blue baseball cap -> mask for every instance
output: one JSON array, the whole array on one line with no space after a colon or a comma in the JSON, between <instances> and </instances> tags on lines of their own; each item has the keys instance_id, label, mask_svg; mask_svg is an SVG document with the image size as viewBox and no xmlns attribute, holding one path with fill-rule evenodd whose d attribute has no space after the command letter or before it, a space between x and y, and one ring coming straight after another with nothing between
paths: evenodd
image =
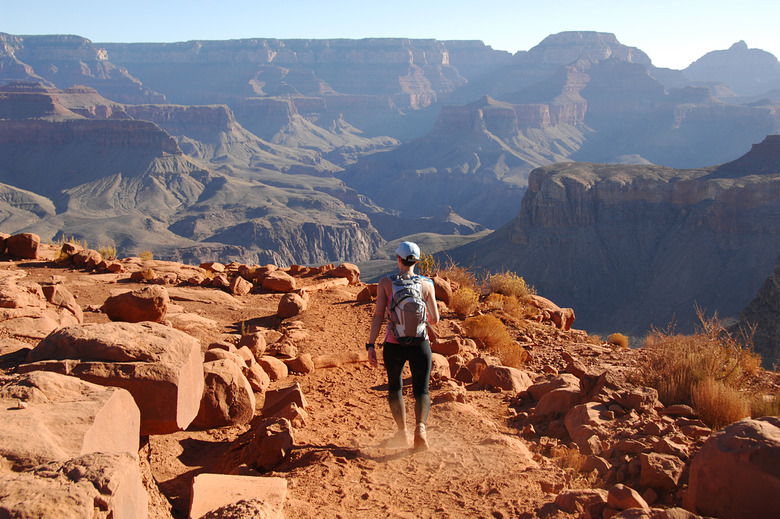
<instances>
[{"instance_id":1,"label":"blue baseball cap","mask_svg":"<svg viewBox=\"0 0 780 519\"><path fill-rule=\"evenodd\" d=\"M420 250L417 244L410 242L406 241L401 243L395 251L396 255L407 261L418 261L420 258Z\"/></svg>"}]
</instances>

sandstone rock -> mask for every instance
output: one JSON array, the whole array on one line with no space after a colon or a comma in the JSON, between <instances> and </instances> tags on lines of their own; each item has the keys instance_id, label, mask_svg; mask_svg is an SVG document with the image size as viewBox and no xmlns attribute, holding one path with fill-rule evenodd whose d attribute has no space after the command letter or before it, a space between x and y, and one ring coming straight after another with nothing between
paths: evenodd
<instances>
[{"instance_id":1,"label":"sandstone rock","mask_svg":"<svg viewBox=\"0 0 780 519\"><path fill-rule=\"evenodd\" d=\"M472 339L456 336L456 337L445 339L441 339L432 343L431 346L433 352L447 356L456 355L463 351L467 351L476 349L476 344Z\"/></svg>"},{"instance_id":2,"label":"sandstone rock","mask_svg":"<svg viewBox=\"0 0 780 519\"><path fill-rule=\"evenodd\" d=\"M72 293L63 286L61 285L46 285L42 287L43 293L48 301L52 304L66 309L72 313L80 325L83 321L83 311L76 301Z\"/></svg>"},{"instance_id":3,"label":"sandstone rock","mask_svg":"<svg viewBox=\"0 0 780 519\"><path fill-rule=\"evenodd\" d=\"M98 251L91 249L83 249L72 256L72 261L75 266L93 269L103 260L102 256Z\"/></svg>"},{"instance_id":4,"label":"sandstone rock","mask_svg":"<svg viewBox=\"0 0 780 519\"><path fill-rule=\"evenodd\" d=\"M267 347L265 336L260 332L253 332L255 333L243 334L241 337L238 344L239 347L247 347L253 354L256 360L260 359L266 351Z\"/></svg>"},{"instance_id":5,"label":"sandstone rock","mask_svg":"<svg viewBox=\"0 0 780 519\"><path fill-rule=\"evenodd\" d=\"M515 368L503 366L494 366L487 366L479 377L478 382L481 387L492 387L499 388L517 393L525 390L532 385L531 379L525 372Z\"/></svg>"},{"instance_id":6,"label":"sandstone rock","mask_svg":"<svg viewBox=\"0 0 780 519\"><path fill-rule=\"evenodd\" d=\"M453 291L451 285L449 281L437 275L431 277L434 287L435 295L436 299L442 301L445 305L449 305L451 296Z\"/></svg>"},{"instance_id":7,"label":"sandstone rock","mask_svg":"<svg viewBox=\"0 0 780 519\"><path fill-rule=\"evenodd\" d=\"M201 404L197 415L192 422L191 427L198 429L208 429L247 423L253 418L256 402L253 391L241 368L230 360L224 359L207 362L203 364L205 383Z\"/></svg>"},{"instance_id":8,"label":"sandstone rock","mask_svg":"<svg viewBox=\"0 0 780 519\"><path fill-rule=\"evenodd\" d=\"M132 394L141 412L141 435L165 434L186 428L197 414L203 392L203 370L199 343L196 339L180 331L155 323L120 323L88 324L58 329L41 341L28 355L27 364L19 367L20 372L42 369L61 372L101 385L122 387Z\"/></svg>"},{"instance_id":9,"label":"sandstone rock","mask_svg":"<svg viewBox=\"0 0 780 519\"><path fill-rule=\"evenodd\" d=\"M608 421L610 416L608 408L603 404L592 402L577 405L566 414L564 421L567 430L571 438L581 447L587 444L587 441L594 433L595 428Z\"/></svg>"},{"instance_id":10,"label":"sandstone rock","mask_svg":"<svg viewBox=\"0 0 780 519\"><path fill-rule=\"evenodd\" d=\"M662 492L674 490L678 483L683 470L685 466L683 462L675 456L655 453L641 454L641 463L640 484L642 487L649 488Z\"/></svg>"},{"instance_id":11,"label":"sandstone rock","mask_svg":"<svg viewBox=\"0 0 780 519\"><path fill-rule=\"evenodd\" d=\"M76 519L93 518L140 519L148 517L148 497L142 481L136 454L124 453L89 453L64 461L51 462L22 472L0 472L0 517L49 518Z\"/></svg>"},{"instance_id":12,"label":"sandstone rock","mask_svg":"<svg viewBox=\"0 0 780 519\"><path fill-rule=\"evenodd\" d=\"M272 417L279 411L285 407L292 401L299 407L305 409L308 405L299 383L297 381L292 385L274 390L266 391L265 400L262 413L264 417Z\"/></svg>"},{"instance_id":13,"label":"sandstone rock","mask_svg":"<svg viewBox=\"0 0 780 519\"><path fill-rule=\"evenodd\" d=\"M599 456L591 454L586 459L581 468L581 472L591 472L595 469L600 476L604 476L608 472L611 467L609 461Z\"/></svg>"},{"instance_id":14,"label":"sandstone rock","mask_svg":"<svg viewBox=\"0 0 780 519\"><path fill-rule=\"evenodd\" d=\"M608 494L606 490L598 489L567 489L559 493L555 499L555 504L563 511L569 513L581 513L587 511L590 517L599 517L602 510L606 507Z\"/></svg>"},{"instance_id":15,"label":"sandstone rock","mask_svg":"<svg viewBox=\"0 0 780 519\"><path fill-rule=\"evenodd\" d=\"M757 419L746 419L731 424L713 434L705 442L691 463L688 488L684 501L685 508L697 514L725 518L780 517L780 449L780 417L764 417Z\"/></svg>"},{"instance_id":16,"label":"sandstone rock","mask_svg":"<svg viewBox=\"0 0 780 519\"><path fill-rule=\"evenodd\" d=\"M210 512L236 503L256 500L265 504L260 508L270 514L261 516L243 515L236 516L216 515L211 517L263 517L269 519L283 519L282 511L286 500L287 490L287 482L285 478L240 476L204 473L198 475L193 479L189 517L193 519L198 519L208 517Z\"/></svg>"},{"instance_id":17,"label":"sandstone rock","mask_svg":"<svg viewBox=\"0 0 780 519\"><path fill-rule=\"evenodd\" d=\"M538 401L547 393L556 389L563 388L580 391L580 380L575 376L569 373L565 373L543 382L539 382L534 384L528 388L528 392L533 399Z\"/></svg>"},{"instance_id":18,"label":"sandstone rock","mask_svg":"<svg viewBox=\"0 0 780 519\"><path fill-rule=\"evenodd\" d=\"M230 283L229 287L230 291L233 295L243 296L249 294L253 286L251 283L240 276L235 276Z\"/></svg>"},{"instance_id":19,"label":"sandstone rock","mask_svg":"<svg viewBox=\"0 0 780 519\"><path fill-rule=\"evenodd\" d=\"M115 295L106 299L101 309L112 321L121 321L135 323L146 321L159 322L163 321L167 312L169 303L169 296L167 290L163 287L154 285Z\"/></svg>"},{"instance_id":20,"label":"sandstone rock","mask_svg":"<svg viewBox=\"0 0 780 519\"><path fill-rule=\"evenodd\" d=\"M285 519L280 512L276 512L273 507L262 500L258 499L242 499L237 502L225 505L202 516L201 519Z\"/></svg>"},{"instance_id":21,"label":"sandstone rock","mask_svg":"<svg viewBox=\"0 0 780 519\"><path fill-rule=\"evenodd\" d=\"M308 413L294 402L290 402L280 410L276 412L275 417L287 419L293 427L298 428L304 427L308 420Z\"/></svg>"},{"instance_id":22,"label":"sandstone rock","mask_svg":"<svg viewBox=\"0 0 780 519\"><path fill-rule=\"evenodd\" d=\"M12 235L6 239L6 249L9 256L24 259L38 259L38 251L40 244L40 238L38 235L31 233L21 233L19 234Z\"/></svg>"},{"instance_id":23,"label":"sandstone rock","mask_svg":"<svg viewBox=\"0 0 780 519\"><path fill-rule=\"evenodd\" d=\"M262 287L265 289L277 292L291 292L296 289L296 283L295 278L284 272L278 270L269 273L262 281Z\"/></svg>"},{"instance_id":24,"label":"sandstone rock","mask_svg":"<svg viewBox=\"0 0 780 519\"><path fill-rule=\"evenodd\" d=\"M231 284L229 279L227 275L222 273L218 273L209 281L209 286L220 289L225 290L230 290Z\"/></svg>"},{"instance_id":25,"label":"sandstone rock","mask_svg":"<svg viewBox=\"0 0 780 519\"><path fill-rule=\"evenodd\" d=\"M36 465L52 461L60 461L94 452L112 453L125 452L135 455L139 447L140 412L131 395L124 389L100 386L76 378L49 372L33 372L24 375L20 375L0 389L0 457L10 460L18 470L31 468ZM17 409L19 401L27 405L22 411Z\"/></svg>"},{"instance_id":26,"label":"sandstone rock","mask_svg":"<svg viewBox=\"0 0 780 519\"><path fill-rule=\"evenodd\" d=\"M560 308L550 300L537 295L530 295L531 304L539 310L539 315L543 321L551 322L558 328L562 330L570 330L575 319L574 310L570 308Z\"/></svg>"},{"instance_id":27,"label":"sandstone rock","mask_svg":"<svg viewBox=\"0 0 780 519\"><path fill-rule=\"evenodd\" d=\"M351 263L343 263L329 272L332 277L342 277L347 279L350 285L357 285L360 281L360 272L359 268L355 265Z\"/></svg>"},{"instance_id":28,"label":"sandstone rock","mask_svg":"<svg viewBox=\"0 0 780 519\"><path fill-rule=\"evenodd\" d=\"M491 366L495 366L500 364L500 362L497 358L488 356L480 356L472 359L465 365L470 372L474 380L479 380L484 370Z\"/></svg>"},{"instance_id":29,"label":"sandstone rock","mask_svg":"<svg viewBox=\"0 0 780 519\"><path fill-rule=\"evenodd\" d=\"M0 282L0 308L21 308L30 307L44 310L46 301L42 288L39 284L23 281L17 281L13 279L5 279Z\"/></svg>"},{"instance_id":30,"label":"sandstone rock","mask_svg":"<svg viewBox=\"0 0 780 519\"><path fill-rule=\"evenodd\" d=\"M209 272L216 273L221 273L225 271L225 265L221 263L217 262L208 262L204 263L200 263L199 267Z\"/></svg>"},{"instance_id":31,"label":"sandstone rock","mask_svg":"<svg viewBox=\"0 0 780 519\"><path fill-rule=\"evenodd\" d=\"M263 355L257 362L268 375L272 381L280 380L287 377L289 373L289 369L284 362L279 359L268 355Z\"/></svg>"},{"instance_id":32,"label":"sandstone rock","mask_svg":"<svg viewBox=\"0 0 780 519\"><path fill-rule=\"evenodd\" d=\"M278 306L277 313L282 319L290 318L305 312L308 306L307 301L301 295L293 293L286 293L281 299Z\"/></svg>"},{"instance_id":33,"label":"sandstone rock","mask_svg":"<svg viewBox=\"0 0 780 519\"><path fill-rule=\"evenodd\" d=\"M307 353L303 353L294 358L284 361L290 371L297 373L306 374L313 372L315 369L315 365L312 356Z\"/></svg>"},{"instance_id":34,"label":"sandstone rock","mask_svg":"<svg viewBox=\"0 0 780 519\"><path fill-rule=\"evenodd\" d=\"M618 484L609 489L607 497L607 503L609 507L618 510L623 510L631 508L639 508L645 510L650 510L650 506L645 501L638 492L631 488L622 484Z\"/></svg>"},{"instance_id":35,"label":"sandstone rock","mask_svg":"<svg viewBox=\"0 0 780 519\"><path fill-rule=\"evenodd\" d=\"M548 392L538 401L534 411L534 416L545 417L553 417L565 415L571 408L579 403L581 399L581 394L578 386L575 387L561 388Z\"/></svg>"},{"instance_id":36,"label":"sandstone rock","mask_svg":"<svg viewBox=\"0 0 780 519\"><path fill-rule=\"evenodd\" d=\"M248 381L252 389L256 393L265 393L270 384L271 380L269 376L256 361L243 372Z\"/></svg>"},{"instance_id":37,"label":"sandstone rock","mask_svg":"<svg viewBox=\"0 0 780 519\"><path fill-rule=\"evenodd\" d=\"M367 302L372 300L371 290L370 290L368 286L366 286L358 293L356 297L356 301L361 302Z\"/></svg>"},{"instance_id":38,"label":"sandstone rock","mask_svg":"<svg viewBox=\"0 0 780 519\"><path fill-rule=\"evenodd\" d=\"M431 380L437 381L448 380L451 376L449 363L446 357L437 353L432 353L432 361Z\"/></svg>"},{"instance_id":39,"label":"sandstone rock","mask_svg":"<svg viewBox=\"0 0 780 519\"><path fill-rule=\"evenodd\" d=\"M260 471L266 471L273 470L290 452L294 443L293 432L291 424L287 419L274 417L262 421L257 427L252 430L249 441L241 451L241 461Z\"/></svg>"}]
</instances>

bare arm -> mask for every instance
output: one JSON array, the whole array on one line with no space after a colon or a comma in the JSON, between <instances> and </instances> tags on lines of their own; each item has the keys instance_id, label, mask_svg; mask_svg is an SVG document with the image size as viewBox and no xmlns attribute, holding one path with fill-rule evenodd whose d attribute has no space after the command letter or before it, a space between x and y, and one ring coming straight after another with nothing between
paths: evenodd
<instances>
[{"instance_id":1,"label":"bare arm","mask_svg":"<svg viewBox=\"0 0 780 519\"><path fill-rule=\"evenodd\" d=\"M432 326L438 323L440 319L438 308L435 297L435 290L432 282L425 282L422 284L423 290L423 296L425 300L428 311L428 321Z\"/></svg>"},{"instance_id":2,"label":"bare arm","mask_svg":"<svg viewBox=\"0 0 780 519\"><path fill-rule=\"evenodd\" d=\"M368 343L373 344L376 342L384 320L389 290L387 286L389 282L389 278L384 278L378 283L377 294L377 300L372 319ZM369 364L373 367L377 367L378 363L375 348L370 348L368 351Z\"/></svg>"}]
</instances>

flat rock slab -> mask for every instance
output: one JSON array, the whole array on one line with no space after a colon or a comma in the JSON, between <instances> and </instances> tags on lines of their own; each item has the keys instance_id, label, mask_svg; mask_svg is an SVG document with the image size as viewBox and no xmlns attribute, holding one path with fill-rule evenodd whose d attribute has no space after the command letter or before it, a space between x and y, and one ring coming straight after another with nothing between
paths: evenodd
<instances>
[{"instance_id":1,"label":"flat rock slab","mask_svg":"<svg viewBox=\"0 0 780 519\"><path fill-rule=\"evenodd\" d=\"M49 372L34 372L18 376L0 389L0 456L11 462L15 470L29 468L43 463L65 460L93 452L113 453L124 452L136 455L139 448L140 413L131 394L124 389L93 384L76 378Z\"/></svg>"},{"instance_id":2,"label":"flat rock slab","mask_svg":"<svg viewBox=\"0 0 780 519\"><path fill-rule=\"evenodd\" d=\"M77 325L56 330L39 343L28 355L27 362L19 367L20 373L39 370L54 371L106 386L122 387L132 394L141 412L141 435L165 434L185 429L197 415L204 387L204 378L199 342L190 335L163 325L149 322L137 323L112 322L112 323Z\"/></svg>"},{"instance_id":3,"label":"flat rock slab","mask_svg":"<svg viewBox=\"0 0 780 519\"><path fill-rule=\"evenodd\" d=\"M199 474L193 479L192 496L190 511L190 519L198 519L211 511L242 500L258 499L271 506L273 510L281 514L285 503L287 492L287 482L285 478L224 475L220 474Z\"/></svg>"},{"instance_id":4,"label":"flat rock slab","mask_svg":"<svg viewBox=\"0 0 780 519\"><path fill-rule=\"evenodd\" d=\"M242 302L231 295L219 290L200 288L174 287L169 287L168 292L170 299L181 301L198 302L210 304L217 304L226 305L234 310L242 307Z\"/></svg>"}]
</instances>

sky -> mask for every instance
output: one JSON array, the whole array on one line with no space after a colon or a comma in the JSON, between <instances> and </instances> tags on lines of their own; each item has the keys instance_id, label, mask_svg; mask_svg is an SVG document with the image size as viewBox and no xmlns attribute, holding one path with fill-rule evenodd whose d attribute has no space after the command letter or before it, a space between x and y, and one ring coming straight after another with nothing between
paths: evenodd
<instances>
[{"instance_id":1,"label":"sky","mask_svg":"<svg viewBox=\"0 0 780 519\"><path fill-rule=\"evenodd\" d=\"M461 0L396 0L384 2L365 0L131 0L0 0L0 32L18 35L56 34L75 34L97 42L164 42L253 38L298 38L313 39L387 37L480 40L495 49L513 52L530 49L549 35L565 31L594 31L614 33L622 44L638 48L647 53L655 66L682 69L709 51L726 49L743 39L750 48L764 49L780 59L780 1L776 0L658 0L652 1L616 0L483 0L478 2Z\"/></svg>"}]
</instances>

